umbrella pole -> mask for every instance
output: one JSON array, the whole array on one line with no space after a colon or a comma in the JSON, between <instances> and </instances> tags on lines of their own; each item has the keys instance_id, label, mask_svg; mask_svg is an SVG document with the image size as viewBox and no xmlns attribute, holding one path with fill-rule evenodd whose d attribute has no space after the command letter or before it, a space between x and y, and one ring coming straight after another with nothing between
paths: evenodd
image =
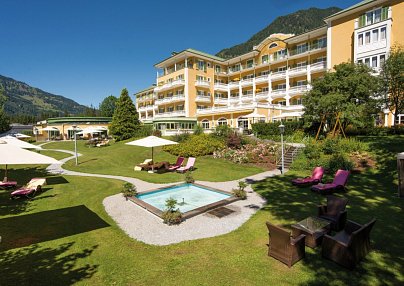
<instances>
[{"instance_id":1,"label":"umbrella pole","mask_svg":"<svg viewBox=\"0 0 404 286\"><path fill-rule=\"evenodd\" d=\"M7 163L5 166L5 176L3 180L3 182L7 182L8 181L7 174Z\"/></svg>"},{"instance_id":2,"label":"umbrella pole","mask_svg":"<svg viewBox=\"0 0 404 286\"><path fill-rule=\"evenodd\" d=\"M153 148L155 147L152 147L152 173L154 173L154 151Z\"/></svg>"}]
</instances>

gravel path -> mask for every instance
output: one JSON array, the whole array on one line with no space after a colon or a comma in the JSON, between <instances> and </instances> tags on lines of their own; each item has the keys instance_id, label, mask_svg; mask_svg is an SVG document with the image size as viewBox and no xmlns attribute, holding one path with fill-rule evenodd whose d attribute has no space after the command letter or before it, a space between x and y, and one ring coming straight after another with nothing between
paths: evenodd
<instances>
[{"instance_id":1,"label":"gravel path","mask_svg":"<svg viewBox=\"0 0 404 286\"><path fill-rule=\"evenodd\" d=\"M186 220L179 225L171 226L164 224L160 218L152 214L143 208L130 201L126 201L122 194L118 194L107 197L103 200L103 204L107 212L116 222L130 237L148 244L157 245L168 245L185 241L217 236L228 233L238 228L244 223L266 203L264 199L252 190L251 186L249 185L246 189L248 193L247 199L234 202L225 207L234 211L234 212L224 217L219 218L207 213L201 214ZM150 183L134 178L120 176L84 173L66 170L62 168L63 164L74 157L74 152L65 150L49 149L54 151L65 152L73 156L60 160L62 165L56 164L50 165L47 169L48 172L55 174L96 177L115 179L129 182L135 185L139 193L173 184L158 184ZM237 186L238 180L223 182L215 182L197 181L197 183L222 190L229 191ZM273 170L250 176L243 179L250 184L280 174L279 170Z\"/></svg>"}]
</instances>

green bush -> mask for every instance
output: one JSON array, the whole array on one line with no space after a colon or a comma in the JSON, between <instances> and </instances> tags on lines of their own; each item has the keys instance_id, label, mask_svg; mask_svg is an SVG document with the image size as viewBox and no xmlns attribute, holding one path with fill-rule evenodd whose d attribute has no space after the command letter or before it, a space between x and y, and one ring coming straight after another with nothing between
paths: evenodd
<instances>
[{"instance_id":1,"label":"green bush","mask_svg":"<svg viewBox=\"0 0 404 286\"><path fill-rule=\"evenodd\" d=\"M183 133L182 133L171 136L171 140L179 143L183 142L189 139L189 138L191 134L187 132Z\"/></svg>"},{"instance_id":2,"label":"green bush","mask_svg":"<svg viewBox=\"0 0 404 286\"><path fill-rule=\"evenodd\" d=\"M258 123L252 124L252 130L254 134L260 138L270 139L278 141L280 136L279 126L281 122L266 123L260 122ZM290 121L286 122L282 122L285 127L285 131L284 135L286 136L293 135L297 130L303 131L303 127L304 123L303 121Z\"/></svg>"},{"instance_id":3,"label":"green bush","mask_svg":"<svg viewBox=\"0 0 404 286\"><path fill-rule=\"evenodd\" d=\"M379 136L398 135L404 135L404 126L386 127L376 126L372 127L360 128L349 126L345 129L345 134L348 136L356 136L360 135L371 136Z\"/></svg>"},{"instance_id":4,"label":"green bush","mask_svg":"<svg viewBox=\"0 0 404 286\"><path fill-rule=\"evenodd\" d=\"M147 125L143 125L139 126L139 127L134 133L134 137L139 138L147 137L148 136L152 135L153 131L153 126L149 124Z\"/></svg>"},{"instance_id":5,"label":"green bush","mask_svg":"<svg viewBox=\"0 0 404 286\"><path fill-rule=\"evenodd\" d=\"M345 138L339 140L339 146L341 151L345 153L360 152L364 152L368 150L368 145L365 143L355 139L356 138Z\"/></svg>"},{"instance_id":6,"label":"green bush","mask_svg":"<svg viewBox=\"0 0 404 286\"><path fill-rule=\"evenodd\" d=\"M191 184L195 182L194 178L193 177L191 172L187 172L186 174L185 172L185 182Z\"/></svg>"},{"instance_id":7,"label":"green bush","mask_svg":"<svg viewBox=\"0 0 404 286\"><path fill-rule=\"evenodd\" d=\"M228 125L220 125L216 127L214 132L213 135L217 137L223 138L224 139L228 137L228 136L234 132Z\"/></svg>"},{"instance_id":8,"label":"green bush","mask_svg":"<svg viewBox=\"0 0 404 286\"><path fill-rule=\"evenodd\" d=\"M124 197L128 200L128 197L132 197L137 195L137 187L132 184L128 182L125 182L122 187L122 193Z\"/></svg>"},{"instance_id":9,"label":"green bush","mask_svg":"<svg viewBox=\"0 0 404 286\"><path fill-rule=\"evenodd\" d=\"M232 191L233 195L243 200L245 200L247 198L247 194L245 190L246 186L247 188L247 183L243 181L239 181L238 184L238 188L232 189Z\"/></svg>"},{"instance_id":10,"label":"green bush","mask_svg":"<svg viewBox=\"0 0 404 286\"><path fill-rule=\"evenodd\" d=\"M200 135L204 133L204 130L200 124L196 124L194 128L193 133L195 135Z\"/></svg>"},{"instance_id":11,"label":"green bush","mask_svg":"<svg viewBox=\"0 0 404 286\"><path fill-rule=\"evenodd\" d=\"M163 147L163 150L172 154L176 156L191 157L195 157L213 154L213 152L219 149L223 149L225 146L223 142L219 139L213 136L210 136L206 134L202 134L198 135L190 135L189 139L179 144L174 145L170 145Z\"/></svg>"},{"instance_id":12,"label":"green bush","mask_svg":"<svg viewBox=\"0 0 404 286\"><path fill-rule=\"evenodd\" d=\"M166 201L166 208L162 215L163 222L169 225L177 224L181 223L182 219L182 214L177 207L177 209L175 209L177 204L177 201L176 200L172 198L168 198Z\"/></svg>"},{"instance_id":13,"label":"green bush","mask_svg":"<svg viewBox=\"0 0 404 286\"><path fill-rule=\"evenodd\" d=\"M154 129L152 133L153 136L160 137L162 136L162 132L160 130L156 129Z\"/></svg>"},{"instance_id":14,"label":"green bush","mask_svg":"<svg viewBox=\"0 0 404 286\"><path fill-rule=\"evenodd\" d=\"M351 170L353 169L355 165L354 164L346 155L339 153L332 155L329 159L328 165L327 167L329 170L331 174L333 174L339 169L347 170Z\"/></svg>"},{"instance_id":15,"label":"green bush","mask_svg":"<svg viewBox=\"0 0 404 286\"><path fill-rule=\"evenodd\" d=\"M328 138L324 140L322 144L322 150L324 154L329 155L333 154L338 153L340 152L339 139L332 138Z\"/></svg>"},{"instance_id":16,"label":"green bush","mask_svg":"<svg viewBox=\"0 0 404 286\"><path fill-rule=\"evenodd\" d=\"M313 160L314 159L319 159L321 155L321 149L318 142L313 141L308 143L307 143L305 148L303 149L303 153L307 159Z\"/></svg>"}]
</instances>

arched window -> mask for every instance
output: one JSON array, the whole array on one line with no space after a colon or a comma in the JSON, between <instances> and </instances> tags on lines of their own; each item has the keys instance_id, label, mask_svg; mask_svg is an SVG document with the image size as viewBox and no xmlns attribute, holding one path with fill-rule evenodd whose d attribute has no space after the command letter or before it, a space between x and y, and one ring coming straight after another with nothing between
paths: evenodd
<instances>
[{"instance_id":1,"label":"arched window","mask_svg":"<svg viewBox=\"0 0 404 286\"><path fill-rule=\"evenodd\" d=\"M217 120L217 122L218 126L225 125L227 125L227 119L223 118L221 118Z\"/></svg>"},{"instance_id":2,"label":"arched window","mask_svg":"<svg viewBox=\"0 0 404 286\"><path fill-rule=\"evenodd\" d=\"M202 125L202 128L207 129L209 129L209 120L205 119L201 121Z\"/></svg>"},{"instance_id":3,"label":"arched window","mask_svg":"<svg viewBox=\"0 0 404 286\"><path fill-rule=\"evenodd\" d=\"M273 44L269 45L269 49L272 48L276 47L279 45L276 43L271 43Z\"/></svg>"}]
</instances>

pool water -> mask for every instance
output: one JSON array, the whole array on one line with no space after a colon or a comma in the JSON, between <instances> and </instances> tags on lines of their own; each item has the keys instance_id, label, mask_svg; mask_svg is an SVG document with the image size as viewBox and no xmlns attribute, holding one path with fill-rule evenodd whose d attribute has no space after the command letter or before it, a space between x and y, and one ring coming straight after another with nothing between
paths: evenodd
<instances>
[{"instance_id":1,"label":"pool water","mask_svg":"<svg viewBox=\"0 0 404 286\"><path fill-rule=\"evenodd\" d=\"M210 204L232 197L231 195L218 191L210 189L202 186L190 184L182 184L162 189L138 195L135 197L149 204L162 211L166 210L166 200L173 197L177 202L176 208L178 208L183 213L187 212L206 205Z\"/></svg>"}]
</instances>

